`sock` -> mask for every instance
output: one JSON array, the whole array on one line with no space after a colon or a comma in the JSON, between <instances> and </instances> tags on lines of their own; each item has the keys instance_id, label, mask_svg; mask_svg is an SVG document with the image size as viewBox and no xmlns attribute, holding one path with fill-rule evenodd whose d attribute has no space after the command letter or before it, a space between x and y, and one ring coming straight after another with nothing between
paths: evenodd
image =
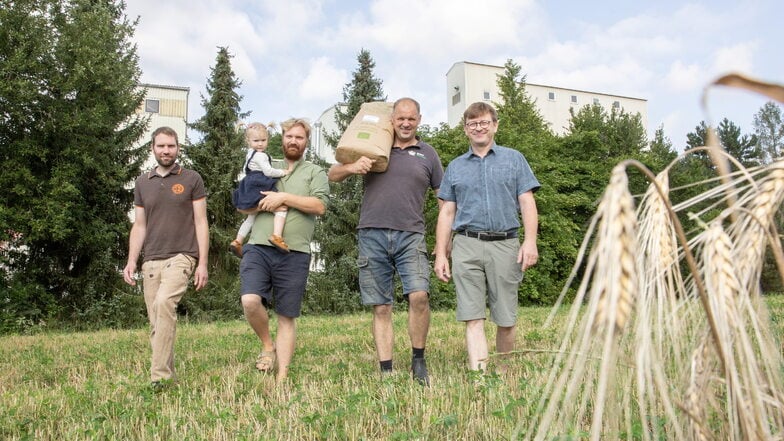
<instances>
[{"instance_id":1,"label":"sock","mask_svg":"<svg viewBox=\"0 0 784 441\"><path fill-rule=\"evenodd\" d=\"M424 358L424 354L425 348L416 348L412 347L412 354L413 354L412 358L418 358L422 359Z\"/></svg>"},{"instance_id":2,"label":"sock","mask_svg":"<svg viewBox=\"0 0 784 441\"><path fill-rule=\"evenodd\" d=\"M380 368L382 372L387 372L392 371L392 359L388 360L380 361Z\"/></svg>"}]
</instances>

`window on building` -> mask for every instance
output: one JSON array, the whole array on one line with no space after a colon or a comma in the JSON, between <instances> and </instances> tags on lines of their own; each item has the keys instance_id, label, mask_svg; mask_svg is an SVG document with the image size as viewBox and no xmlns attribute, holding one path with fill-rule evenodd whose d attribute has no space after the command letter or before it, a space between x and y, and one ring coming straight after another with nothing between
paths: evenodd
<instances>
[{"instance_id":1,"label":"window on building","mask_svg":"<svg viewBox=\"0 0 784 441\"><path fill-rule=\"evenodd\" d=\"M453 106L459 104L461 100L461 95L459 91L452 96L452 104Z\"/></svg>"},{"instance_id":2,"label":"window on building","mask_svg":"<svg viewBox=\"0 0 784 441\"><path fill-rule=\"evenodd\" d=\"M595 105L599 105L600 103L598 98L594 98L593 100L593 104Z\"/></svg>"},{"instance_id":3,"label":"window on building","mask_svg":"<svg viewBox=\"0 0 784 441\"><path fill-rule=\"evenodd\" d=\"M548 100L553 101L556 99L555 92L548 92Z\"/></svg>"},{"instance_id":4,"label":"window on building","mask_svg":"<svg viewBox=\"0 0 784 441\"><path fill-rule=\"evenodd\" d=\"M620 107L620 102L618 101L614 101L612 104L612 108L615 109L619 109Z\"/></svg>"},{"instance_id":5,"label":"window on building","mask_svg":"<svg viewBox=\"0 0 784 441\"><path fill-rule=\"evenodd\" d=\"M578 102L578 97L575 95L571 95L570 101L572 102L570 103L577 104Z\"/></svg>"},{"instance_id":6,"label":"window on building","mask_svg":"<svg viewBox=\"0 0 784 441\"><path fill-rule=\"evenodd\" d=\"M489 91L484 91L483 95L483 99L485 100L489 100L491 99L491 95Z\"/></svg>"},{"instance_id":7,"label":"window on building","mask_svg":"<svg viewBox=\"0 0 784 441\"><path fill-rule=\"evenodd\" d=\"M156 99L146 99L145 102L145 112L152 113L159 113L160 105L160 101Z\"/></svg>"}]
</instances>

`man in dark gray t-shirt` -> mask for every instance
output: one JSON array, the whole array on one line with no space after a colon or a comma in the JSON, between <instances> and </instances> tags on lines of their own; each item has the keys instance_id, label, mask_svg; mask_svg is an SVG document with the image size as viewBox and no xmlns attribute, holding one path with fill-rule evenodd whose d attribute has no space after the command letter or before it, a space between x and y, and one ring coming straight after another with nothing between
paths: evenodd
<instances>
[{"instance_id":1,"label":"man in dark gray t-shirt","mask_svg":"<svg viewBox=\"0 0 784 441\"><path fill-rule=\"evenodd\" d=\"M387 170L381 173L369 172L373 161L364 156L351 164L336 164L329 169L328 176L331 181L339 182L354 174L364 175L364 192L358 228L359 255L358 260L360 287L362 303L373 307L373 333L381 371L389 373L392 369L393 337L392 320L392 306L394 302L394 273L398 273L403 286L403 294L409 304L409 332L412 348L412 376L421 384L430 385L424 354L430 319L429 300L429 287L430 267L425 240L424 201L429 187L437 193L443 174L443 169L438 155L433 147L416 138L416 130L421 120L419 103L410 98L402 98L394 103L392 117L394 139Z\"/></svg>"}]
</instances>

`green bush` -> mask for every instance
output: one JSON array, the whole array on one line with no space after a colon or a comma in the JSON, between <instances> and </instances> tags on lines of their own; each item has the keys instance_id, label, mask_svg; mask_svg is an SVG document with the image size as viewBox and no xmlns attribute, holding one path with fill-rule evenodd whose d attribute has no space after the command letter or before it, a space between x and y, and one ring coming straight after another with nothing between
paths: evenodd
<instances>
[{"instance_id":1,"label":"green bush","mask_svg":"<svg viewBox=\"0 0 784 441\"><path fill-rule=\"evenodd\" d=\"M28 284L22 281L11 278L8 284L0 285L0 334L18 333L23 334L34 333L47 325L49 321L59 310L55 298L41 286L36 284Z\"/></svg>"}]
</instances>

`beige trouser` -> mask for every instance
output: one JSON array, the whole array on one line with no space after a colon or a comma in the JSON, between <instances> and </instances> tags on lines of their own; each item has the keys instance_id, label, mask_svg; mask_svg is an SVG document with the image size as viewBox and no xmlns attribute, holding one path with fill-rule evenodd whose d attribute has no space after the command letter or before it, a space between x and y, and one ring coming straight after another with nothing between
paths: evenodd
<instances>
[{"instance_id":1,"label":"beige trouser","mask_svg":"<svg viewBox=\"0 0 784 441\"><path fill-rule=\"evenodd\" d=\"M164 260L147 261L142 266L144 298L151 327L150 339L152 348L151 369L151 380L156 381L168 379L176 379L174 367L174 343L176 331L176 307L185 292L196 262L195 258L181 254Z\"/></svg>"}]
</instances>

